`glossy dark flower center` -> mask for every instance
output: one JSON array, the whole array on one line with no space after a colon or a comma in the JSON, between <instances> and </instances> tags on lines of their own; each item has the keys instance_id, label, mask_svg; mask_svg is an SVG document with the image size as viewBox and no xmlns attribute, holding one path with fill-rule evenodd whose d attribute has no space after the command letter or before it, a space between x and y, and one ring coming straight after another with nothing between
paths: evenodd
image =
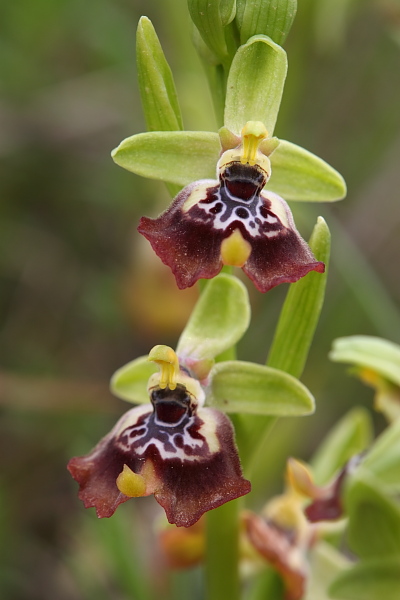
<instances>
[{"instance_id":1,"label":"glossy dark flower center","mask_svg":"<svg viewBox=\"0 0 400 600\"><path fill-rule=\"evenodd\" d=\"M158 423L166 425L175 426L181 422L183 418L192 416L192 412L190 398L184 386L178 384L176 388L172 390L168 387L164 389L157 388L151 392L151 401L153 405L155 418Z\"/></svg>"},{"instance_id":2,"label":"glossy dark flower center","mask_svg":"<svg viewBox=\"0 0 400 600\"><path fill-rule=\"evenodd\" d=\"M259 195L266 183L267 177L266 173L257 165L253 166L246 164L244 165L239 162L232 162L224 168L220 175L221 184L227 191L229 195L244 201L251 200L255 195Z\"/></svg>"}]
</instances>

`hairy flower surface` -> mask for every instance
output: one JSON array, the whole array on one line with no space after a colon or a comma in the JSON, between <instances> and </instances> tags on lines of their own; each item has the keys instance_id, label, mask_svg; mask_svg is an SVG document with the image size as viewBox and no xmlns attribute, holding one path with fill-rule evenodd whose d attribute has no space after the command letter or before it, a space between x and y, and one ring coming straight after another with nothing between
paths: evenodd
<instances>
[{"instance_id":1,"label":"hairy flower surface","mask_svg":"<svg viewBox=\"0 0 400 600\"><path fill-rule=\"evenodd\" d=\"M307 244L298 233L289 207L280 195L263 189L271 174L271 165L267 155L272 153L278 143L274 138L269 138L263 123L250 121L243 127L241 140L235 136L230 136L238 146L224 151L217 165L218 180L199 180L185 187L177 196L169 208L156 219L141 217L138 229L150 242L157 255L173 270L179 289L192 286L199 278L211 278L217 275L224 264L241 267L262 293L281 283L296 281L312 270L323 272L325 267L323 263L316 260Z\"/></svg>"},{"instance_id":2,"label":"hairy flower surface","mask_svg":"<svg viewBox=\"0 0 400 600\"><path fill-rule=\"evenodd\" d=\"M161 373L150 376L148 388L151 403L134 408L123 415L112 430L87 456L71 458L68 468L73 477L80 485L79 497L87 507L95 507L99 517L110 517L119 505L132 497L154 495L157 501L164 509L170 523L187 527L192 525L207 511L217 507L250 491L250 483L243 478L234 439L233 428L227 416L217 410L204 407L204 391L198 382L180 369L177 357L173 350L165 346L156 346L148 357L161 365Z\"/></svg>"}]
</instances>

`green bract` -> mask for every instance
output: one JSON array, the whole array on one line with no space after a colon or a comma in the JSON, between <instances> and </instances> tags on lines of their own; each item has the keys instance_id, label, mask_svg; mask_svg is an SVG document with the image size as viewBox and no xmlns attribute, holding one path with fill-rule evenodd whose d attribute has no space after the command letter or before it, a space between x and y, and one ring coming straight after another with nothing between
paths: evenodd
<instances>
[{"instance_id":1,"label":"green bract","mask_svg":"<svg viewBox=\"0 0 400 600\"><path fill-rule=\"evenodd\" d=\"M143 109L147 127L151 131L159 130L163 131L183 129L182 119L174 82L171 70L166 60L158 38L151 22L147 17L142 17L139 22L137 30L136 45L137 74Z\"/></svg>"},{"instance_id":2,"label":"green bract","mask_svg":"<svg viewBox=\"0 0 400 600\"><path fill-rule=\"evenodd\" d=\"M247 329L250 321L250 307L247 290L242 282L228 274L220 274L219 276L208 282L196 305L180 338L177 347L177 353L179 357L190 357L196 360L201 360L213 358L230 348L241 338Z\"/></svg>"},{"instance_id":3,"label":"green bract","mask_svg":"<svg viewBox=\"0 0 400 600\"><path fill-rule=\"evenodd\" d=\"M287 69L287 60L285 51L266 36L259 35L253 37L244 45L239 48L235 56L230 69L227 86L224 121L224 125L238 136L246 122L251 120L263 122L270 136L273 134L281 100Z\"/></svg>"},{"instance_id":4,"label":"green bract","mask_svg":"<svg viewBox=\"0 0 400 600\"><path fill-rule=\"evenodd\" d=\"M237 0L236 20L240 33L241 43L245 43L250 37L256 34L264 34L269 36L275 42L281 45L283 44L292 25L297 9L297 0Z\"/></svg>"},{"instance_id":5,"label":"green bract","mask_svg":"<svg viewBox=\"0 0 400 600\"><path fill-rule=\"evenodd\" d=\"M202 48L199 53L202 57L208 59L212 54L217 60L213 58L208 61L212 64L221 64L227 69L240 43L245 45L252 36L260 34L267 35L277 44L282 44L285 40L293 22L297 8L297 0L218 0L210 2L210 0L188 0L188 7L193 22L210 54L207 58ZM198 50L198 44L194 44Z\"/></svg>"},{"instance_id":6,"label":"green bract","mask_svg":"<svg viewBox=\"0 0 400 600\"><path fill-rule=\"evenodd\" d=\"M188 6L191 17L205 43L218 58L221 63L227 62L229 55L229 50L227 44L224 28L234 19L236 10L236 4L235 0L220 0L220 2L211 2L208 0L188 0Z\"/></svg>"}]
</instances>

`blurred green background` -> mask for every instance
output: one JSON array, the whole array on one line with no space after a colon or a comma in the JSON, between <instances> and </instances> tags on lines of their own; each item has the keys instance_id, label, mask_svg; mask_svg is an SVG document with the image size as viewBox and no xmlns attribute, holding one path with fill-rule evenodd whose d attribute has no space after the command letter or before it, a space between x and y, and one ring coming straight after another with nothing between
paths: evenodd
<instances>
[{"instance_id":1,"label":"blurred green background","mask_svg":"<svg viewBox=\"0 0 400 600\"><path fill-rule=\"evenodd\" d=\"M135 28L142 13L152 20L174 73L186 129L216 130L211 102L202 68L190 41L189 18L185 0L52 0L20 0L1 4L0 71L0 160L1 164L0 229L0 450L0 597L5 600L146 599L155 596L173 599L202 597L198 572L168 575L154 541L153 514L160 514L153 498L123 504L113 519L100 521L77 500L77 488L64 467L72 454L87 453L127 407L108 393L108 381L115 369L159 343L174 345L196 298L196 289L179 293L167 268L162 265L136 231L140 215L154 216L168 204L168 195L162 183L143 180L114 166L109 153L124 137L145 130L135 74ZM288 454L307 459L336 419L356 403L372 407L372 392L347 375L343 365L330 363L327 357L333 338L360 333L381 336L400 343L399 278L400 230L400 6L398 0L302 0L287 45L289 73L276 134L321 155L344 175L348 184L348 199L333 205L291 205L299 228L307 239L318 214L324 216L333 231L333 248L326 302L303 380L318 399L314 417L280 422L272 434L265 464L259 465L250 502L257 508L282 486L283 466ZM239 358L264 362L287 285L262 295L249 286L253 309L252 326L239 346ZM378 415L375 428L381 429L383 421Z\"/></svg>"}]
</instances>

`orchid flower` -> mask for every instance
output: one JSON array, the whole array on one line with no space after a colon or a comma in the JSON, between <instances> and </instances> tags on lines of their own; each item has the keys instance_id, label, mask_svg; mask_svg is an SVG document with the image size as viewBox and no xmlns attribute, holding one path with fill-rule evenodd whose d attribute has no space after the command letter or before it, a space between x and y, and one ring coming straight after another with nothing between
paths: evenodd
<instances>
[{"instance_id":1,"label":"orchid flower","mask_svg":"<svg viewBox=\"0 0 400 600\"><path fill-rule=\"evenodd\" d=\"M181 131L153 131L126 138L111 154L118 165L143 176L162 180L171 185L183 187L170 206L157 218L141 217L138 229L150 242L155 252L174 274L179 288L191 287L199 278L212 278L226 265L241 267L262 293L283 282L295 282L312 270L322 273L325 265L316 259L296 228L291 211L285 200L332 201L345 197L345 184L340 174L322 160L299 146L273 136L287 70L286 52L266 35L255 35L237 50L229 71L223 126L218 133ZM151 23L143 18L138 27L138 63L144 108L149 128L178 129L182 122L172 76ZM151 92L144 84L151 79Z\"/></svg>"},{"instance_id":2,"label":"orchid flower","mask_svg":"<svg viewBox=\"0 0 400 600\"><path fill-rule=\"evenodd\" d=\"M67 467L80 486L79 495L86 507L95 507L99 517L110 517L119 505L132 497L153 495L165 511L170 523L187 527L192 525L207 511L250 492L250 482L243 478L232 425L225 412L257 414L300 415L312 412L314 404L309 392L297 379L276 369L241 361L214 362L214 357L233 345L243 334L249 324L250 312L247 291L242 283L232 276L223 274L209 283L201 296L179 341L176 352L165 345L155 346L148 356L138 358L116 372L112 379L112 391L121 398L140 404L124 414L113 428L88 455L71 459Z\"/></svg>"}]
</instances>

